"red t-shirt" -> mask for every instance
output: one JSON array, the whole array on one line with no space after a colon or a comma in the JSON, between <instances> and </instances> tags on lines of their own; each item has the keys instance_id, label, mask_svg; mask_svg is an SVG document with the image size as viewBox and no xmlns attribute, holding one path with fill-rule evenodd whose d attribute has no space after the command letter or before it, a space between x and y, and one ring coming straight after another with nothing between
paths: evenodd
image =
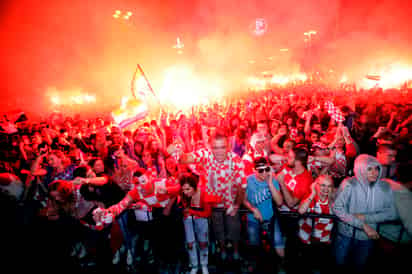
<instances>
[{"instance_id":1,"label":"red t-shirt","mask_svg":"<svg viewBox=\"0 0 412 274\"><path fill-rule=\"evenodd\" d=\"M287 167L284 167L281 172L284 176L284 181L287 187L293 195L295 197L299 199L300 200L304 199L310 192L310 187L313 181L313 179L309 171L306 170L300 174L296 175L291 168ZM285 205L285 204L280 208L283 210L292 210Z\"/></svg>"},{"instance_id":2,"label":"red t-shirt","mask_svg":"<svg viewBox=\"0 0 412 274\"><path fill-rule=\"evenodd\" d=\"M206 191L206 187L204 185L200 186L199 185L200 191L200 201L197 203L192 200L190 201L190 205L183 201L183 206L189 209L184 211L184 218L186 218L190 216L192 216L196 218L207 218L211 216L212 210L212 205L210 202L210 198Z\"/></svg>"}]
</instances>

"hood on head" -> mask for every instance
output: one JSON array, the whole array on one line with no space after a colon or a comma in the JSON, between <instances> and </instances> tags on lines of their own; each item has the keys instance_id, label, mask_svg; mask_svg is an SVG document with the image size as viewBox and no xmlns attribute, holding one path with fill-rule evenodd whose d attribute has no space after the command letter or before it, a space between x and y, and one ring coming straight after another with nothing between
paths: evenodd
<instances>
[{"instance_id":1,"label":"hood on head","mask_svg":"<svg viewBox=\"0 0 412 274\"><path fill-rule=\"evenodd\" d=\"M379 175L377 181L381 180L382 174L382 167L381 165L375 157L367 154L361 154L355 159L354 166L354 172L355 176L359 181L363 183L367 183L367 171L368 167L375 167L377 166L379 170Z\"/></svg>"}]
</instances>

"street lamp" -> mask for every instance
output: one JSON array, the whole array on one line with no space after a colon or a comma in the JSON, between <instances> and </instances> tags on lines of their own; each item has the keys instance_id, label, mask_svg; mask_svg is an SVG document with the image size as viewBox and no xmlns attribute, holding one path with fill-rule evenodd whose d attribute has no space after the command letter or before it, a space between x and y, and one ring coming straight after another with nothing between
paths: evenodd
<instances>
[{"instance_id":1,"label":"street lamp","mask_svg":"<svg viewBox=\"0 0 412 274\"><path fill-rule=\"evenodd\" d=\"M303 41L307 42L311 42L312 38L312 36L317 34L317 31L313 30L309 30L311 31L304 32L304 36L306 36L305 40Z\"/></svg>"},{"instance_id":2,"label":"street lamp","mask_svg":"<svg viewBox=\"0 0 412 274\"><path fill-rule=\"evenodd\" d=\"M177 44L173 45L174 50L175 49L177 49L177 53L180 54L184 53L183 52L184 45L180 38L178 37L177 36L176 43Z\"/></svg>"},{"instance_id":3,"label":"street lamp","mask_svg":"<svg viewBox=\"0 0 412 274\"><path fill-rule=\"evenodd\" d=\"M130 18L133 14L131 11L123 12L120 10L116 10L112 16L113 16L113 18L117 19L121 18L125 20L129 20Z\"/></svg>"}]
</instances>

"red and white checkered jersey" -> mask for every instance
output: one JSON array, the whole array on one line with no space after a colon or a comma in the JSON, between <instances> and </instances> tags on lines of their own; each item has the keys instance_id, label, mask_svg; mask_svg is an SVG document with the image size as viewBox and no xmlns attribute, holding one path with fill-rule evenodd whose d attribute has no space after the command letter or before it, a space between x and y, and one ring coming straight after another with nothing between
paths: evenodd
<instances>
[{"instance_id":1,"label":"red and white checkered jersey","mask_svg":"<svg viewBox=\"0 0 412 274\"><path fill-rule=\"evenodd\" d=\"M124 191L127 192L131 190L133 188L134 184L133 176L134 170L127 170L122 173L124 174L115 174L112 178L115 183Z\"/></svg>"},{"instance_id":2,"label":"red and white checkered jersey","mask_svg":"<svg viewBox=\"0 0 412 274\"><path fill-rule=\"evenodd\" d=\"M156 168L153 164L153 166L146 168L146 172L145 174L149 179L150 180L156 179L158 177L158 173Z\"/></svg>"},{"instance_id":3,"label":"red and white checkered jersey","mask_svg":"<svg viewBox=\"0 0 412 274\"><path fill-rule=\"evenodd\" d=\"M301 218L299 221L299 231L298 235L302 242L309 245L312 241L317 242L327 243L331 243L331 233L333 226L333 219L329 218ZM326 214L331 214L330 206L328 198L325 202L320 201L319 197L315 195L315 198L310 205L307 212L309 213ZM311 229L313 224L313 230ZM313 222L314 220L314 226Z\"/></svg>"},{"instance_id":4,"label":"red and white checkered jersey","mask_svg":"<svg viewBox=\"0 0 412 274\"><path fill-rule=\"evenodd\" d=\"M247 184L244 169L244 164L239 156L232 152L228 152L226 159L222 162L218 162L210 149L201 149L191 153L196 163L202 164L206 172L205 176L207 180L206 189L207 194L213 196L218 196L221 200L225 208L229 208L234 204L238 190L241 188L246 189Z\"/></svg>"},{"instance_id":5,"label":"red and white checkered jersey","mask_svg":"<svg viewBox=\"0 0 412 274\"><path fill-rule=\"evenodd\" d=\"M310 156L309 155L308 160L307 167L308 171L312 173L316 171L317 170L321 170L327 166L327 164L322 162L318 160L315 160L314 157Z\"/></svg>"},{"instance_id":6,"label":"red and white checkered jersey","mask_svg":"<svg viewBox=\"0 0 412 274\"><path fill-rule=\"evenodd\" d=\"M297 138L298 132L297 128L293 127L292 126L289 130L289 137L293 140L295 140L296 136Z\"/></svg>"},{"instance_id":7,"label":"red and white checkered jersey","mask_svg":"<svg viewBox=\"0 0 412 274\"><path fill-rule=\"evenodd\" d=\"M330 101L326 101L324 104L324 106L328 113L335 122L336 120L336 123L340 123L344 121L345 119L345 118L340 109L334 105L334 103Z\"/></svg>"},{"instance_id":8,"label":"red and white checkered jersey","mask_svg":"<svg viewBox=\"0 0 412 274\"><path fill-rule=\"evenodd\" d=\"M269 163L268 154L265 150L264 150L260 152L255 150L250 149L247 153L243 155L242 160L244 164L245 175L248 176L254 173L254 160L258 158L263 157L267 159Z\"/></svg>"},{"instance_id":9,"label":"red and white checkered jersey","mask_svg":"<svg viewBox=\"0 0 412 274\"><path fill-rule=\"evenodd\" d=\"M144 185L137 185L128 193L134 201L141 201L145 202L148 206L153 207L165 207L168 203L170 198L177 195L180 189L180 185L176 186L174 182L163 178L161 178L150 181ZM162 194L158 192L160 186L168 188L168 194ZM150 187L154 187L153 191L149 194L145 195L143 193L148 191L144 191L145 187L147 189L152 188ZM170 192L169 189L174 189ZM177 188L176 190L173 188Z\"/></svg>"},{"instance_id":10,"label":"red and white checkered jersey","mask_svg":"<svg viewBox=\"0 0 412 274\"><path fill-rule=\"evenodd\" d=\"M330 175L334 178L341 178L346 176L347 165L347 161L345 153L343 151L341 152L336 152L335 157L335 161L330 167L328 171Z\"/></svg>"}]
</instances>

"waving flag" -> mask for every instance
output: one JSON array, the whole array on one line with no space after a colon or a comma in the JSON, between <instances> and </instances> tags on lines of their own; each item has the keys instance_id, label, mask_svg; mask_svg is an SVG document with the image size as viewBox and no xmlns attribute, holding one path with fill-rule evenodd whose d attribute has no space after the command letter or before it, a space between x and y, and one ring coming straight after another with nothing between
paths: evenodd
<instances>
[{"instance_id":1,"label":"waving flag","mask_svg":"<svg viewBox=\"0 0 412 274\"><path fill-rule=\"evenodd\" d=\"M131 124L132 124L146 117L148 113L148 108L146 104L143 100L133 98L123 97L122 104L118 110L112 111L112 116L115 122L120 128L124 128Z\"/></svg>"},{"instance_id":2,"label":"waving flag","mask_svg":"<svg viewBox=\"0 0 412 274\"><path fill-rule=\"evenodd\" d=\"M135 98L141 98L143 99L147 97L150 93L156 97L156 96L140 65L139 63L136 68L135 74L134 74L132 82L132 93Z\"/></svg>"},{"instance_id":3,"label":"waving flag","mask_svg":"<svg viewBox=\"0 0 412 274\"><path fill-rule=\"evenodd\" d=\"M331 117L332 119L338 123L344 122L345 118L342 113L340 109L334 105L331 101L326 101L324 105L324 106L328 113Z\"/></svg>"},{"instance_id":4,"label":"waving flag","mask_svg":"<svg viewBox=\"0 0 412 274\"><path fill-rule=\"evenodd\" d=\"M149 94L156 96L140 65L138 64L134 73L131 86L132 98L126 97L122 98L122 103L119 109L112 111L112 116L115 122L120 128L124 128L140 120L145 118L148 114L148 108L146 100Z\"/></svg>"}]
</instances>

